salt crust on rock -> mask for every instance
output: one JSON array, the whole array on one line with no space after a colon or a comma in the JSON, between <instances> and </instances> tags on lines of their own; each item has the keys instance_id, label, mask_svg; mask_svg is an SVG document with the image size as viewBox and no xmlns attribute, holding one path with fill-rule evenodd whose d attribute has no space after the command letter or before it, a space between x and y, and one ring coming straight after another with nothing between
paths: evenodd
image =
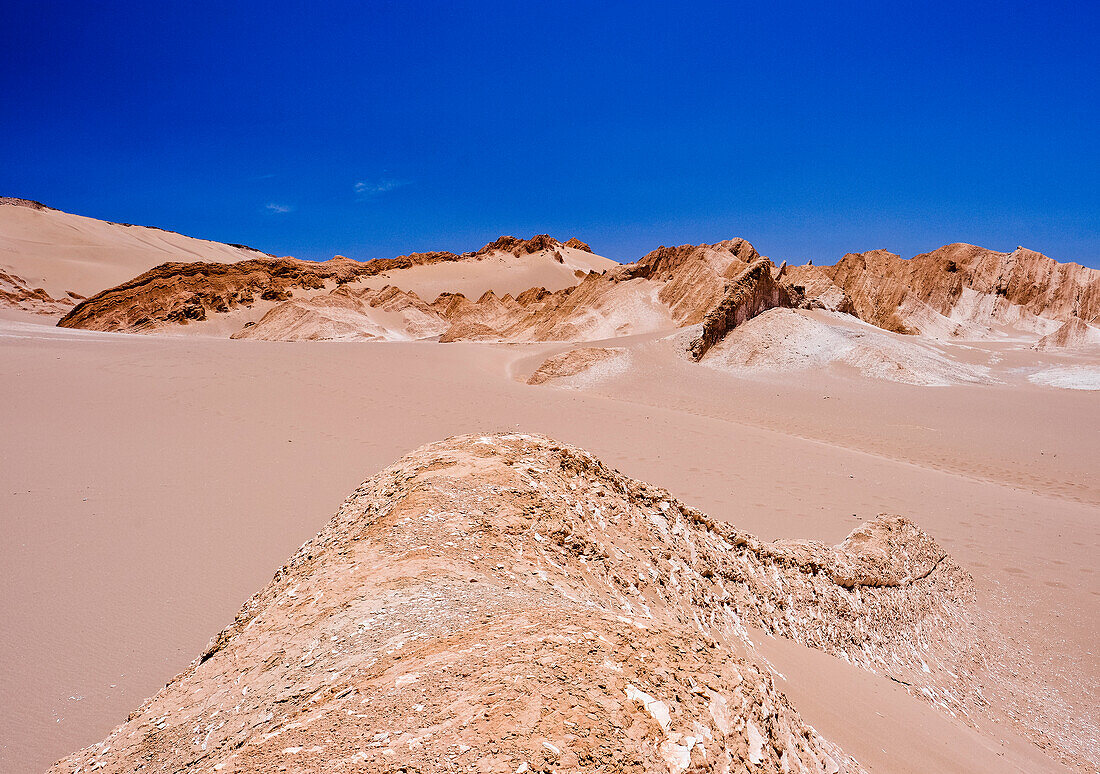
<instances>
[{"instance_id":1,"label":"salt crust on rock","mask_svg":"<svg viewBox=\"0 0 1100 774\"><path fill-rule=\"evenodd\" d=\"M314 539L308 541L191 665L103 741L57 764L56 771L273 771L284 765L299 771L543 771L571 769L606 771L860 771L858 764L814 731L776 689L768 671L737 655L749 640L744 625L753 624L928 690L940 700L938 651L965 625L971 580L933 540L900 516L884 516L857 529L838 547L805 540L767 543L672 499L668 492L614 472L582 450L537 435L461 436L421 448L362 484Z\"/></svg>"}]
</instances>

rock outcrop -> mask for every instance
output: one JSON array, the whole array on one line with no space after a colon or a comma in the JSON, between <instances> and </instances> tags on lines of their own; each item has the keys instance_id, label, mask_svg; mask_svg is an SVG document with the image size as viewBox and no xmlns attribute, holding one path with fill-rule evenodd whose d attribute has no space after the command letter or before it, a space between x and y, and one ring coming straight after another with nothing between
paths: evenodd
<instances>
[{"instance_id":1,"label":"rock outcrop","mask_svg":"<svg viewBox=\"0 0 1100 774\"><path fill-rule=\"evenodd\" d=\"M455 308L451 328L440 338L442 342L475 339L509 342L552 341L590 341L674 327L675 323L664 305L656 298L661 286L643 278L633 278L617 272L605 274L588 273L578 285L551 293L539 288L534 288L516 297L487 295L473 303Z\"/></svg>"},{"instance_id":2,"label":"rock outcrop","mask_svg":"<svg viewBox=\"0 0 1100 774\"><path fill-rule=\"evenodd\" d=\"M393 259L379 259L362 263L339 257L319 263L287 258L252 259L231 264L201 262L163 264L121 285L99 293L79 304L57 324L62 327L121 332L145 332L169 325L205 320L211 314L222 313L260 301L284 301L300 291L315 291L346 284L360 278L411 266L459 260L460 256L444 252L414 254Z\"/></svg>"},{"instance_id":3,"label":"rock outcrop","mask_svg":"<svg viewBox=\"0 0 1100 774\"><path fill-rule=\"evenodd\" d=\"M1055 350L1072 349L1100 345L1100 328L1089 325L1079 318L1073 317L1053 332L1040 338L1032 348L1039 350Z\"/></svg>"},{"instance_id":4,"label":"rock outcrop","mask_svg":"<svg viewBox=\"0 0 1100 774\"><path fill-rule=\"evenodd\" d=\"M745 268L728 285L722 298L703 318L701 335L692 342L690 348L691 357L695 360L701 359L709 349L724 338L732 329L768 309L793 306L798 300L792 289L778 281L773 273L774 268L768 259L758 259Z\"/></svg>"},{"instance_id":5,"label":"rock outcrop","mask_svg":"<svg viewBox=\"0 0 1100 774\"><path fill-rule=\"evenodd\" d=\"M809 264L802 266L787 266L785 274L786 282L801 299L799 306L808 309L817 309L840 312L854 315L855 311L850 299L841 287L837 286L824 268Z\"/></svg>"},{"instance_id":6,"label":"rock outcrop","mask_svg":"<svg viewBox=\"0 0 1100 774\"><path fill-rule=\"evenodd\" d=\"M685 245L677 247L661 247L649 253L635 264L625 268L632 275L663 283L658 298L669 307L672 317L681 325L698 324L723 298L730 282L735 282L748 266L760 260L760 256L752 245L744 239L737 238L710 245Z\"/></svg>"},{"instance_id":7,"label":"rock outcrop","mask_svg":"<svg viewBox=\"0 0 1100 774\"><path fill-rule=\"evenodd\" d=\"M232 339L257 339L275 341L339 340L350 341L380 340L386 341L423 339L438 336L450 326L440 309L423 301L414 293L404 291L389 285L379 289L365 288L351 288L345 285L307 300L290 300L273 307L257 322L231 335Z\"/></svg>"},{"instance_id":8,"label":"rock outcrop","mask_svg":"<svg viewBox=\"0 0 1100 774\"><path fill-rule=\"evenodd\" d=\"M0 205L6 205L24 207L35 210L44 211L55 210L39 201L25 199L14 197L4 197L0 196Z\"/></svg>"},{"instance_id":9,"label":"rock outcrop","mask_svg":"<svg viewBox=\"0 0 1100 774\"><path fill-rule=\"evenodd\" d=\"M553 252L563 247L574 247L591 252L587 245L576 238L572 238L563 244L547 234L538 234L529 239L522 239L512 236L502 236L478 250L474 255L487 255L500 252L507 252L517 257L547 251Z\"/></svg>"},{"instance_id":10,"label":"rock outcrop","mask_svg":"<svg viewBox=\"0 0 1100 774\"><path fill-rule=\"evenodd\" d=\"M575 287L552 293L535 290L517 297L514 304L501 308L494 299L482 300L467 309L456 310L452 327L441 340L450 341L476 336L479 340L514 341L588 341L665 330L701 323L723 303L736 309L730 313L726 307L711 320L706 336L720 338L731 325L776 304L788 305L792 292L772 275L774 266L742 238L709 245L688 245L658 248L636 262L602 274L590 273ZM761 268L748 271L758 263Z\"/></svg>"},{"instance_id":11,"label":"rock outcrop","mask_svg":"<svg viewBox=\"0 0 1100 774\"><path fill-rule=\"evenodd\" d=\"M249 314L251 325L236 338L280 337L294 318L293 339L417 338L419 333L380 334L372 317L351 309L356 300L336 288L377 278L412 293L394 273L408 268L496 259L517 264L539 257L537 272L515 274L525 284L509 286L510 294L483 293L485 286L421 285L417 304L431 306L439 320L419 331L442 329L440 341L591 341L702 324L701 334L692 342L691 357L698 359L739 324L766 309L791 306L845 312L890 332L976 338L994 336L1041 337L1074 320L1094 325L1100 317L1100 271L1069 263L1063 264L1024 248L1005 254L965 244L953 244L907 260L885 250L846 254L835 266L775 267L744 239L655 249L635 263L620 266L591 255L589 246L575 238L563 243L542 233L526 240L506 235L471 253L432 252L356 263L340 256L322 264L266 256L233 263L167 263L77 304L58 324L95 330L145 332L201 320L260 303L292 302L265 326L257 323L263 307ZM528 279L550 285L521 291ZM457 280L462 272L439 275Z\"/></svg>"},{"instance_id":12,"label":"rock outcrop","mask_svg":"<svg viewBox=\"0 0 1100 774\"><path fill-rule=\"evenodd\" d=\"M1074 263L1059 263L1039 253L1021 247L1010 253L1002 253L958 242L907 260L885 250L846 255L834 266L796 268L790 281L805 285L808 298L818 299L825 308L838 308L837 292L844 295L838 302L864 321L895 332L978 337L989 335L999 326L1025 333L1045 335L1075 317L1089 323L1100 315L1100 272Z\"/></svg>"},{"instance_id":13,"label":"rock outcrop","mask_svg":"<svg viewBox=\"0 0 1100 774\"><path fill-rule=\"evenodd\" d=\"M81 298L78 294L70 292L61 298L54 298L43 288L32 288L26 280L16 274L7 272L0 268L0 308L9 308L41 314L63 314L69 311Z\"/></svg>"},{"instance_id":14,"label":"rock outcrop","mask_svg":"<svg viewBox=\"0 0 1100 774\"><path fill-rule=\"evenodd\" d=\"M63 327L122 332L146 332L203 320L263 302L268 306L294 298L294 303L277 312L278 324L253 325L236 338L258 338L263 330L278 337L292 318L300 319L292 334L294 339L379 338L372 323L357 335L347 314L353 299L339 289L380 276L391 278L403 270L434 265L469 263L503 255L517 258L545 253L564 263L561 251L580 250L578 239L563 244L545 234L525 240L506 235L476 251L458 254L447 252L415 253L391 259L377 259L361 262L338 256L320 263L287 258L257 258L229 264L207 262L163 264L116 287L100 292L75 308L58 323ZM319 323L316 331L307 330L311 320ZM398 338L416 338L415 333Z\"/></svg>"},{"instance_id":15,"label":"rock outcrop","mask_svg":"<svg viewBox=\"0 0 1100 774\"><path fill-rule=\"evenodd\" d=\"M588 372L602 364L606 367L608 363L625 357L624 350L612 348L582 347L554 355L548 358L527 378L526 383L530 385L538 385L553 381L566 380Z\"/></svg>"},{"instance_id":16,"label":"rock outcrop","mask_svg":"<svg viewBox=\"0 0 1100 774\"><path fill-rule=\"evenodd\" d=\"M102 741L58 763L54 771L216 770L548 771L562 769L604 771L859 772L859 765L809 727L750 656L746 623L795 639L911 685L916 696L961 709L970 698L965 690L943 691L937 682L964 670L951 659L967 629L971 580L932 539L903 518L887 515L857 529L838 547L807 541L765 542L678 502L666 491L620 475L579 449L536 436L512 434L459 437L424 447L362 484L316 537L306 543L190 666Z\"/></svg>"}]
</instances>

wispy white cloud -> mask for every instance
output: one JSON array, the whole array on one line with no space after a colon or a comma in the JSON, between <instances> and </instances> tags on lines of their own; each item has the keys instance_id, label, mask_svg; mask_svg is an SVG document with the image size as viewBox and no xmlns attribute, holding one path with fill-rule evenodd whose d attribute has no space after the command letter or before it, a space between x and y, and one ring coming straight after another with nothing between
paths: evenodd
<instances>
[{"instance_id":1,"label":"wispy white cloud","mask_svg":"<svg viewBox=\"0 0 1100 774\"><path fill-rule=\"evenodd\" d=\"M409 181L393 179L394 178L383 178L375 180L364 180L356 182L354 186L354 190L358 199L364 199L372 197L409 185Z\"/></svg>"},{"instance_id":2,"label":"wispy white cloud","mask_svg":"<svg viewBox=\"0 0 1100 774\"><path fill-rule=\"evenodd\" d=\"M292 211L293 207L287 205L275 203L267 203L266 208L272 212L278 214L284 214Z\"/></svg>"}]
</instances>

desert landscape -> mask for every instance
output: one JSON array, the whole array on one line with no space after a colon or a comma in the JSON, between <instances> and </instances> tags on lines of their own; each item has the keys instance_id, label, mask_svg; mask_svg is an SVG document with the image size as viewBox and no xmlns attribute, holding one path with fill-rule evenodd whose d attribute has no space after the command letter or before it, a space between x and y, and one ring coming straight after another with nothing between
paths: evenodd
<instances>
[{"instance_id":1,"label":"desert landscape","mask_svg":"<svg viewBox=\"0 0 1100 774\"><path fill-rule=\"evenodd\" d=\"M771 261L744 238L655 249L626 264L603 257L579 235L504 237L462 253L428 251L370 260L307 261L59 211L34 201L0 198L0 366L4 370L0 453L4 524L0 688L0 771L178 771L1095 772L1100 764L1100 477L1100 271L1021 247L1007 253L956 242L907 259L882 249L838 255L830 266Z\"/></svg>"}]
</instances>

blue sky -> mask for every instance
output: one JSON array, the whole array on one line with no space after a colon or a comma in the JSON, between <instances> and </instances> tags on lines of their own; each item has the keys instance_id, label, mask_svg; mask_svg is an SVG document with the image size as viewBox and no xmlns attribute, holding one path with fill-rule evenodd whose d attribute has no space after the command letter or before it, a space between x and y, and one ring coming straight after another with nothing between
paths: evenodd
<instances>
[{"instance_id":1,"label":"blue sky","mask_svg":"<svg viewBox=\"0 0 1100 774\"><path fill-rule=\"evenodd\" d=\"M884 247L907 256L959 240L1004 250L1022 245L1100 268L1100 9L1095 2L994 3L840 2L798 3L335 3L7 3L0 19L0 194L37 199L61 209L111 220L140 223L305 258L390 256L415 250L476 248L502 234L578 236L609 257L632 260L660 244L699 243L743 235L774 260L832 262L846 252Z\"/></svg>"}]
</instances>

